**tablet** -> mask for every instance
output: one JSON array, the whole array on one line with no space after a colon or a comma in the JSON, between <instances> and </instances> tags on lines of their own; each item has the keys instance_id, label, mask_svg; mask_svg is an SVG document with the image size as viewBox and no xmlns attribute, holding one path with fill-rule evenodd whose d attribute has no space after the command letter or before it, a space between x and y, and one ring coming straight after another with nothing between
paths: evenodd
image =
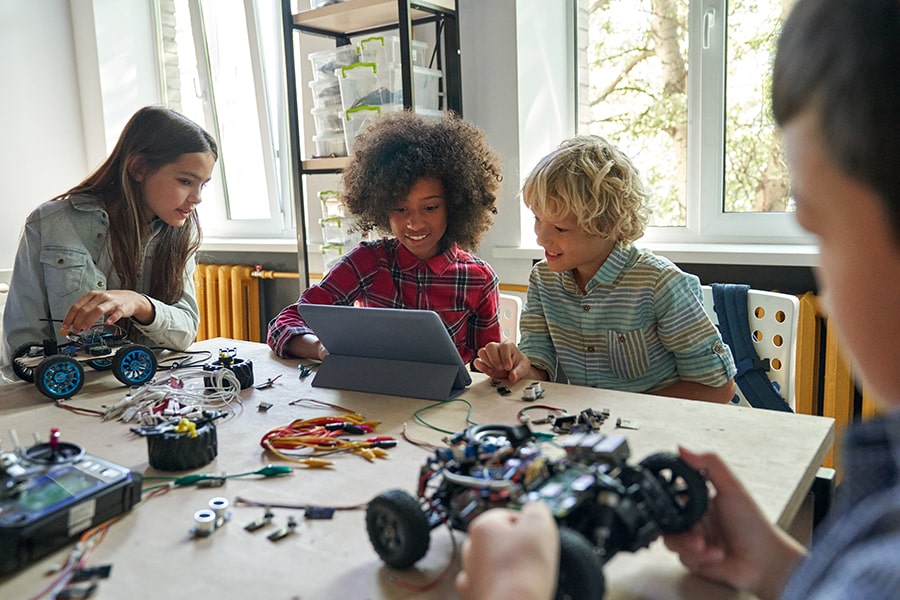
<instances>
[{"instance_id":1,"label":"tablet","mask_svg":"<svg viewBox=\"0 0 900 600\"><path fill-rule=\"evenodd\" d=\"M411 309L371 308L337 305L300 304L297 311L330 352L318 369L312 382L313 386L437 400L445 400L460 394L471 382L470 375L442 321L435 311Z\"/></svg>"}]
</instances>

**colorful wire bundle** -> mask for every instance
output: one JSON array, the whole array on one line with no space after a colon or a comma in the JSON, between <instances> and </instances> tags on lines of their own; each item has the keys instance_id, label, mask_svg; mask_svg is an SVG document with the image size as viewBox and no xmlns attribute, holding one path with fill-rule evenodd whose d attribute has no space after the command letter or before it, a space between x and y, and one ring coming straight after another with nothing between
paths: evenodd
<instances>
[{"instance_id":1,"label":"colorful wire bundle","mask_svg":"<svg viewBox=\"0 0 900 600\"><path fill-rule=\"evenodd\" d=\"M330 461L318 459L318 457L344 452L356 454L371 462L376 458L385 458L387 454L386 448L396 447L396 440L389 436L372 436L358 441L341 436L347 433L356 435L373 433L379 423L374 421L367 421L358 413L348 413L341 416L327 416L296 420L286 426L272 429L262 437L260 445L280 458L302 463L311 467L330 467Z\"/></svg>"}]
</instances>

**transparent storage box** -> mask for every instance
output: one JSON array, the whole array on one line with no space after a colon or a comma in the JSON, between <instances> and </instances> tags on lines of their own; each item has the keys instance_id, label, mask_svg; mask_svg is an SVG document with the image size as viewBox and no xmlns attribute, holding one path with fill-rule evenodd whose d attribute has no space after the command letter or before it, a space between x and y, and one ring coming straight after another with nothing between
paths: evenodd
<instances>
[{"instance_id":1,"label":"transparent storage box","mask_svg":"<svg viewBox=\"0 0 900 600\"><path fill-rule=\"evenodd\" d=\"M310 109L310 111L314 119L316 134L319 135L332 133L343 134L344 128L344 114L340 105L328 106Z\"/></svg>"},{"instance_id":2,"label":"transparent storage box","mask_svg":"<svg viewBox=\"0 0 900 600\"><path fill-rule=\"evenodd\" d=\"M337 244L349 247L356 245L362 238L361 232L357 230L355 217L330 217L328 218L322 218L319 222L323 231L323 242L326 244Z\"/></svg>"},{"instance_id":3,"label":"transparent storage box","mask_svg":"<svg viewBox=\"0 0 900 600\"><path fill-rule=\"evenodd\" d=\"M368 122L384 113L396 110L400 110L400 105L383 105L379 106L365 105L361 105L350 109L345 112L344 130L345 140L348 155L351 154L355 139L358 134Z\"/></svg>"},{"instance_id":4,"label":"transparent storage box","mask_svg":"<svg viewBox=\"0 0 900 600\"><path fill-rule=\"evenodd\" d=\"M324 270L326 273L340 260L344 253L345 247L340 244L325 244L320 247L323 258Z\"/></svg>"},{"instance_id":5,"label":"transparent storage box","mask_svg":"<svg viewBox=\"0 0 900 600\"><path fill-rule=\"evenodd\" d=\"M314 108L320 108L328 106L341 106L341 98L339 81L333 76L325 78L311 80L308 84L311 90L313 105Z\"/></svg>"},{"instance_id":6,"label":"transparent storage box","mask_svg":"<svg viewBox=\"0 0 900 600\"><path fill-rule=\"evenodd\" d=\"M330 133L324 133L312 136L312 139L315 146L315 157L329 157L346 156L347 154L344 132Z\"/></svg>"},{"instance_id":7,"label":"transparent storage box","mask_svg":"<svg viewBox=\"0 0 900 600\"><path fill-rule=\"evenodd\" d=\"M344 45L330 49L309 53L308 58L312 65L313 77L316 79L331 78L335 76L335 70L347 65L350 65L358 61L358 57L356 46L352 45Z\"/></svg>"},{"instance_id":8,"label":"transparent storage box","mask_svg":"<svg viewBox=\"0 0 900 600\"><path fill-rule=\"evenodd\" d=\"M322 206L322 213L324 218L331 218L336 217L341 218L345 216L345 207L340 198L339 192L335 190L322 190L317 194Z\"/></svg>"},{"instance_id":9,"label":"transparent storage box","mask_svg":"<svg viewBox=\"0 0 900 600\"><path fill-rule=\"evenodd\" d=\"M429 110L438 110L440 105L440 80L443 73L439 70L416 66L413 71L413 75L415 90L415 105L417 109L421 108ZM402 82L399 87L402 89Z\"/></svg>"},{"instance_id":10,"label":"transparent storage box","mask_svg":"<svg viewBox=\"0 0 900 600\"><path fill-rule=\"evenodd\" d=\"M335 75L339 81L342 106L344 111L364 105L371 106L398 103L402 103L402 98L397 97L395 86L395 78L391 69L379 69L374 62L358 62L335 70Z\"/></svg>"},{"instance_id":11,"label":"transparent storage box","mask_svg":"<svg viewBox=\"0 0 900 600\"><path fill-rule=\"evenodd\" d=\"M361 62L343 67L335 72L340 84L342 107L346 111L363 106L380 106L389 105L402 106L403 96L402 68L396 65L384 69L371 62ZM438 110L440 106L440 83L442 71L423 67L413 67L413 83L415 87L415 106L430 110Z\"/></svg>"},{"instance_id":12,"label":"transparent storage box","mask_svg":"<svg viewBox=\"0 0 900 600\"><path fill-rule=\"evenodd\" d=\"M401 48L400 37L395 35L375 36L364 38L358 42L360 62L375 62L378 66L393 64L401 65ZM411 63L415 66L426 66L428 61L428 43L416 40L410 40Z\"/></svg>"}]
</instances>

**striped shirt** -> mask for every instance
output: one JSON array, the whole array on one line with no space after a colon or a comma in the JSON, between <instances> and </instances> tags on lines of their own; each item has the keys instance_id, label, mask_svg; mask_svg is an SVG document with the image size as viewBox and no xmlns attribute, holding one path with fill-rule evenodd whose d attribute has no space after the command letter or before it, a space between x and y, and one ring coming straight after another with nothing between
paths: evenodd
<instances>
[{"instance_id":1,"label":"striped shirt","mask_svg":"<svg viewBox=\"0 0 900 600\"><path fill-rule=\"evenodd\" d=\"M618 244L586 287L586 293L581 293L570 271L555 273L542 261L533 267L521 322L522 341L518 346L535 367L546 370L552 381L566 381L571 384L638 392L653 391L681 381L693 382L715 387L725 384L736 373L732 353L704 311L699 281L696 276L685 273L668 260L628 244Z\"/></svg>"},{"instance_id":2,"label":"striped shirt","mask_svg":"<svg viewBox=\"0 0 900 600\"><path fill-rule=\"evenodd\" d=\"M843 438L843 479L837 489L835 502L827 519L817 527L809 556L792 575L781 597L785 599L828 599L862 598L869 600L893 599L900 597L900 410L896 409L882 417L872 418L849 427Z\"/></svg>"},{"instance_id":3,"label":"striped shirt","mask_svg":"<svg viewBox=\"0 0 900 600\"><path fill-rule=\"evenodd\" d=\"M481 346L500 340L498 278L490 266L479 258L460 249L455 245L427 261L420 260L395 239L384 238L373 242L361 242L330 269L322 282L305 290L297 302L285 308L269 323L267 343L279 357L287 357L286 348L290 338L313 332L300 317L296 307L301 303L349 305L356 303L368 307L423 309L435 311L445 325L463 360L469 362Z\"/></svg>"}]
</instances>

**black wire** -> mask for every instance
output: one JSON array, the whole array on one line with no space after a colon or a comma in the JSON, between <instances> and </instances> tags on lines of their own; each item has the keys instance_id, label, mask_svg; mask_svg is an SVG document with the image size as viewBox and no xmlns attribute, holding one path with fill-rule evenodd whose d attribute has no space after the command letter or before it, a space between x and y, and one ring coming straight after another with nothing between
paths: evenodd
<instances>
[{"instance_id":1,"label":"black wire","mask_svg":"<svg viewBox=\"0 0 900 600\"><path fill-rule=\"evenodd\" d=\"M163 369L176 370L174 369L195 367L203 364L209 361L212 357L212 351L207 350L189 351L180 351L164 347L153 347L152 350L162 350L176 353L176 356L169 356L158 359L158 368ZM202 357L190 360L186 360L186 356L191 356L197 355Z\"/></svg>"}]
</instances>

